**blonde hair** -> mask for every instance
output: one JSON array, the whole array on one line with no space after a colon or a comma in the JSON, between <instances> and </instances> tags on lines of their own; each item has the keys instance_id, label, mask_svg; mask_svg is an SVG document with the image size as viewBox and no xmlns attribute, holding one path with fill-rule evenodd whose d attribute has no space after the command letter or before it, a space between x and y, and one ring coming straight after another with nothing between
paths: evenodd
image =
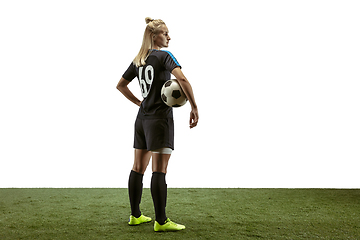
<instances>
[{"instance_id":1,"label":"blonde hair","mask_svg":"<svg viewBox=\"0 0 360 240\"><path fill-rule=\"evenodd\" d=\"M138 67L146 64L145 62L150 53L149 50L153 48L154 44L154 38L161 32L160 28L165 24L162 20L158 19L153 19L149 17L146 17L145 20L147 25L144 33L142 45L139 52L133 61L134 64Z\"/></svg>"}]
</instances>

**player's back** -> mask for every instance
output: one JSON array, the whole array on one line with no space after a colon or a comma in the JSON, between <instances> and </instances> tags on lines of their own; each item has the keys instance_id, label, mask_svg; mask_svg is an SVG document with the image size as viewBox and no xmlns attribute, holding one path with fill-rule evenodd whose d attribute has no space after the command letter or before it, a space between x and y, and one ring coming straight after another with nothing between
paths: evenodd
<instances>
[{"instance_id":1,"label":"player's back","mask_svg":"<svg viewBox=\"0 0 360 240\"><path fill-rule=\"evenodd\" d=\"M166 81L170 79L172 70L177 67L181 67L175 58L170 52L158 50L151 50L150 54L146 60L146 64L144 66L136 67L136 70L143 98L144 98L140 108L138 117L143 118L164 118L173 116L172 112L172 108L163 103L161 99L161 89L163 85Z\"/></svg>"}]
</instances>

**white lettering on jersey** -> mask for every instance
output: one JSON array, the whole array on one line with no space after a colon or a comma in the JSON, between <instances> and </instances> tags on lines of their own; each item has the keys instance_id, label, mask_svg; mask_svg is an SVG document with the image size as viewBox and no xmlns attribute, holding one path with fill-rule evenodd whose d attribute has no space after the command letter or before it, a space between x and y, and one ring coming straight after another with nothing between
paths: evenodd
<instances>
[{"instance_id":1,"label":"white lettering on jersey","mask_svg":"<svg viewBox=\"0 0 360 240\"><path fill-rule=\"evenodd\" d=\"M146 98L151 88L152 83L154 78L154 70L152 66L150 65L148 65L145 69L144 76L145 74L145 80L142 79L143 67L139 67L139 77L140 87L142 91L142 95L145 99Z\"/></svg>"}]
</instances>

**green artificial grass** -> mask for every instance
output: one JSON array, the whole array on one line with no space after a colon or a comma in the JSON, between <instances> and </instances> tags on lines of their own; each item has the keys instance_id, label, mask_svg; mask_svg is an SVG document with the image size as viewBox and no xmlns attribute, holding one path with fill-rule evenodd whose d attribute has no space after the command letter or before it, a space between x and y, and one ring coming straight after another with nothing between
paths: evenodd
<instances>
[{"instance_id":1,"label":"green artificial grass","mask_svg":"<svg viewBox=\"0 0 360 240\"><path fill-rule=\"evenodd\" d=\"M134 227L128 226L127 222L130 212L128 200L127 189L0 189L0 239L360 239L360 190L314 189L168 189L167 215L174 221L186 225L186 229L180 232L162 233L153 233L153 222ZM154 218L154 213L151 196L149 189L144 189L141 209L144 214Z\"/></svg>"}]
</instances>

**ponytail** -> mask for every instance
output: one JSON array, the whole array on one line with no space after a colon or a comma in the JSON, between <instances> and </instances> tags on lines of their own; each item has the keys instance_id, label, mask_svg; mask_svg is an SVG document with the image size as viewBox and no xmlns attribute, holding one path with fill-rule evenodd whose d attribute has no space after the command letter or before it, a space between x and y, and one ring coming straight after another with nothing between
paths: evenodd
<instances>
[{"instance_id":1,"label":"ponytail","mask_svg":"<svg viewBox=\"0 0 360 240\"><path fill-rule=\"evenodd\" d=\"M154 43L154 39L160 32L160 28L165 24L162 20L158 19L156 20L146 16L145 21L147 25L144 33L142 45L139 52L133 61L133 62L137 67L145 65L146 60L149 55L149 50L153 49Z\"/></svg>"}]
</instances>

